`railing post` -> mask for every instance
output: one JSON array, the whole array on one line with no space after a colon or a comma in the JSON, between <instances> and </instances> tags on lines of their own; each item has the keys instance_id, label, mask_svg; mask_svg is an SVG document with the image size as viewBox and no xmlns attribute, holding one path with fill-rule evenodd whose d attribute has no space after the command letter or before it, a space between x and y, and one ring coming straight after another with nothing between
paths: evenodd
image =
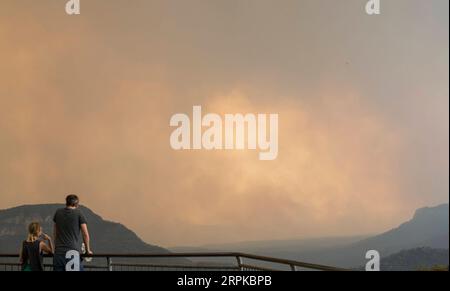
<instances>
[{"instance_id":1,"label":"railing post","mask_svg":"<svg viewBox=\"0 0 450 291\"><path fill-rule=\"evenodd\" d=\"M107 257L107 265L108 271L113 271L112 261L111 257Z\"/></svg>"},{"instance_id":2,"label":"railing post","mask_svg":"<svg viewBox=\"0 0 450 291\"><path fill-rule=\"evenodd\" d=\"M240 271L244 271L243 270L242 263L243 265L242 258L240 256L236 256L237 263Z\"/></svg>"},{"instance_id":3,"label":"railing post","mask_svg":"<svg viewBox=\"0 0 450 291\"><path fill-rule=\"evenodd\" d=\"M290 267L291 267L291 271L297 271L297 269L296 265L291 264Z\"/></svg>"}]
</instances>

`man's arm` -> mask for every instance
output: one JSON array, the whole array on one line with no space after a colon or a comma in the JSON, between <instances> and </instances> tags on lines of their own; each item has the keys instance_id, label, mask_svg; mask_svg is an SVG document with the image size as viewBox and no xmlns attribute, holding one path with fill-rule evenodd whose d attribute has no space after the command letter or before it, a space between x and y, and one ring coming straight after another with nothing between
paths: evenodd
<instances>
[{"instance_id":1,"label":"man's arm","mask_svg":"<svg viewBox=\"0 0 450 291\"><path fill-rule=\"evenodd\" d=\"M90 238L88 228L86 223L82 223L84 224L81 224L81 229L83 237L83 239L86 249L86 253L88 254L92 254L92 252L90 246Z\"/></svg>"},{"instance_id":2,"label":"man's arm","mask_svg":"<svg viewBox=\"0 0 450 291\"><path fill-rule=\"evenodd\" d=\"M56 242L57 236L57 230L56 223L54 223L53 232L53 237Z\"/></svg>"}]
</instances>

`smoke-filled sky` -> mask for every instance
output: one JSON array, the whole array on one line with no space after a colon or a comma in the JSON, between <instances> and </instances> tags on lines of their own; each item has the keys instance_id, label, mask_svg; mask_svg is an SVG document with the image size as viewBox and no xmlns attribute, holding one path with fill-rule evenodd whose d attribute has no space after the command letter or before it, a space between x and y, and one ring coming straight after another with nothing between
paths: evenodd
<instances>
[{"instance_id":1,"label":"smoke-filled sky","mask_svg":"<svg viewBox=\"0 0 450 291\"><path fill-rule=\"evenodd\" d=\"M0 209L26 204L62 202L67 193L78 193L83 203L107 219L121 222L135 231L147 242L169 246L266 239L278 239L375 233L386 230L409 218L416 208L448 202L449 188L449 139L448 40L449 2L445 0L410 0L382 1L382 15L369 17L364 10L366 0L97 0L81 1L81 16L67 16L64 10L66 0L0 0ZM192 105L201 105L206 113L279 113L279 155L276 161L260 161L256 151L173 151L170 146L170 117L176 113L192 113Z\"/></svg>"}]
</instances>

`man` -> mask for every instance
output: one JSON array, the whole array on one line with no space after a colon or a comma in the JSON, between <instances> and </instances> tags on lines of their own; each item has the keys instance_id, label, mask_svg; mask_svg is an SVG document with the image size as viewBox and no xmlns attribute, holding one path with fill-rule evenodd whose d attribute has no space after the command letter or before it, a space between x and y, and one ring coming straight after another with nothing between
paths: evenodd
<instances>
[{"instance_id":1,"label":"man","mask_svg":"<svg viewBox=\"0 0 450 291\"><path fill-rule=\"evenodd\" d=\"M66 271L66 264L75 258L65 258L68 251L76 251L81 257L81 252L82 242L84 242L87 254L92 254L90 246L90 238L87 225L87 222L82 212L78 209L79 205L79 198L75 195L68 195L66 198L66 207L57 210L53 218L54 224L55 251L54 258L54 271ZM81 270L82 270L81 261L78 262Z\"/></svg>"}]
</instances>

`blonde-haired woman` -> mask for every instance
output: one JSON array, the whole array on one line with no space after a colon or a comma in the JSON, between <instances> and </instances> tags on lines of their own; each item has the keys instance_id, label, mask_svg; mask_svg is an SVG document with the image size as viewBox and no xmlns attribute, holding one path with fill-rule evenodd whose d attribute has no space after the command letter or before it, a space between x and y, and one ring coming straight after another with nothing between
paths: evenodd
<instances>
[{"instance_id":1,"label":"blonde-haired woman","mask_svg":"<svg viewBox=\"0 0 450 291\"><path fill-rule=\"evenodd\" d=\"M29 224L28 229L28 235L26 240L22 242L22 247L20 253L20 257L19 261L22 266L22 271L44 271L43 258L43 253L53 254L54 250L53 243L49 236L42 232L42 228L38 222L34 222Z\"/></svg>"}]
</instances>

